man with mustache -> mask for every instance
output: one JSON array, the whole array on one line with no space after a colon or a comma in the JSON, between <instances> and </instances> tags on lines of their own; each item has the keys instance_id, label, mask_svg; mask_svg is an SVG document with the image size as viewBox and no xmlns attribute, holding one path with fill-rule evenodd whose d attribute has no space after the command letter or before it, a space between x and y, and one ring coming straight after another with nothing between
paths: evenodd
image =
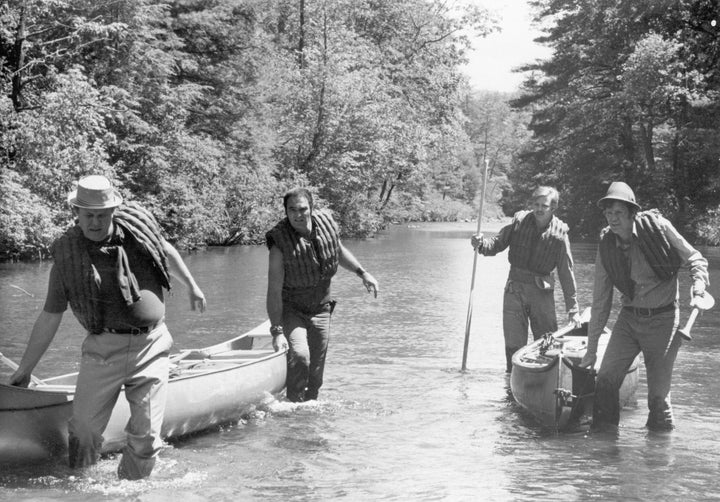
<instances>
[{"instance_id":1,"label":"man with mustache","mask_svg":"<svg viewBox=\"0 0 720 502\"><path fill-rule=\"evenodd\" d=\"M568 226L554 214L558 207L559 195L555 188L540 186L531 194L531 210L516 212L511 223L504 227L494 238L484 238L482 234L471 237L471 243L478 253L488 256L493 256L509 247L508 259L511 265L503 299L503 324L506 358L506 370L509 374L512 369L512 355L519 349L527 344L529 325L535 340L558 329L554 296L554 279L553 270L557 270L565 301L567 313L571 322L579 323L579 313L572 257L568 235Z\"/></svg>"},{"instance_id":2,"label":"man with mustache","mask_svg":"<svg viewBox=\"0 0 720 502\"><path fill-rule=\"evenodd\" d=\"M329 212L315 208L311 192L303 187L287 191L283 200L286 216L266 234L266 242L269 249L269 265L267 299L267 309L271 325L271 333L275 350L289 349L288 356L286 394L289 401L300 402L317 399L319 389L322 384L330 331L330 320L335 303L331 296L331 281L339 266L355 273L362 281L367 290L377 296L380 287L374 277L363 268L355 257L340 241L339 228Z\"/></svg>"}]
</instances>

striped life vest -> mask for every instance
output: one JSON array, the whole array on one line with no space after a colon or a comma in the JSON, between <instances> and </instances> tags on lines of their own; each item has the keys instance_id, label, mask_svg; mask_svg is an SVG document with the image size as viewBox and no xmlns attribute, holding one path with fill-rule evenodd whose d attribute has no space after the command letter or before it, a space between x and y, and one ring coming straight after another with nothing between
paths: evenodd
<instances>
[{"instance_id":1,"label":"striped life vest","mask_svg":"<svg viewBox=\"0 0 720 502\"><path fill-rule=\"evenodd\" d=\"M299 289L313 287L330 280L337 271L339 263L340 245L339 228L330 214L324 211L316 209L312 211L312 230L309 238L303 238L292 226L287 217L282 220L266 234L266 241L269 248L276 244L283 253L284 275L283 289Z\"/></svg>"},{"instance_id":2,"label":"striped life vest","mask_svg":"<svg viewBox=\"0 0 720 502\"><path fill-rule=\"evenodd\" d=\"M660 226L659 218L660 214L655 208L636 214L634 221L640 250L655 274L659 279L664 281L676 277L682 263L682 260L677 252L669 243ZM617 245L617 237L608 226L601 231L599 249L602 262L616 288L631 300L634 296L634 283L631 278L629 261L625 254Z\"/></svg>"},{"instance_id":3,"label":"striped life vest","mask_svg":"<svg viewBox=\"0 0 720 502\"><path fill-rule=\"evenodd\" d=\"M99 275L91 260L86 241L79 225L74 225L52 244L51 251L55 262L55 266L59 272L71 309L82 326L92 334L102 331L104 322L101 316L102 309L98 308L99 294ZM113 222L132 236L152 260L159 273L163 287L170 290L170 280L167 256L163 247L163 239L160 227L152 214L135 203L129 202L117 208L113 215Z\"/></svg>"},{"instance_id":4,"label":"striped life vest","mask_svg":"<svg viewBox=\"0 0 720 502\"><path fill-rule=\"evenodd\" d=\"M528 270L539 275L548 275L556 268L558 259L561 254L568 228L564 222L555 216L553 216L546 229L539 235L536 223L531 211L519 211L514 216L512 223L513 227L509 242L509 250L508 259L512 266Z\"/></svg>"}]
</instances>

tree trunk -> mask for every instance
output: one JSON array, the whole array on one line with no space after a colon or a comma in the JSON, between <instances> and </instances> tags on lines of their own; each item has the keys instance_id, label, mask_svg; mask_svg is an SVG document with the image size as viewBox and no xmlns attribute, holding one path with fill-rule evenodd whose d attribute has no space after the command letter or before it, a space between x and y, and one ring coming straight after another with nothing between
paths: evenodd
<instances>
[{"instance_id":1,"label":"tree trunk","mask_svg":"<svg viewBox=\"0 0 720 502\"><path fill-rule=\"evenodd\" d=\"M305 65L304 54L304 35L305 13L305 0L300 0L299 25L298 55L298 63L300 69L304 69Z\"/></svg>"},{"instance_id":2,"label":"tree trunk","mask_svg":"<svg viewBox=\"0 0 720 502\"><path fill-rule=\"evenodd\" d=\"M23 2L20 12L20 18L16 32L13 54L14 61L11 59L9 66L13 69L11 98L15 111L20 111L23 107L22 98L21 94L23 85L21 73L25 62L25 47L26 31L25 26L26 2Z\"/></svg>"},{"instance_id":3,"label":"tree trunk","mask_svg":"<svg viewBox=\"0 0 720 502\"><path fill-rule=\"evenodd\" d=\"M676 196L678 207L678 212L676 219L680 227L686 225L688 212L687 201L692 189L689 175L685 161L684 163L681 150L683 141L683 131L685 126L687 114L687 103L684 99L679 106L675 127L675 133L672 144L671 160L672 164L674 185L676 190Z\"/></svg>"},{"instance_id":4,"label":"tree trunk","mask_svg":"<svg viewBox=\"0 0 720 502\"><path fill-rule=\"evenodd\" d=\"M653 138L653 128L652 123L645 124L641 122L640 125L640 130L641 138L646 170L650 173L655 173L656 165L654 157L654 149L652 144Z\"/></svg>"},{"instance_id":5,"label":"tree trunk","mask_svg":"<svg viewBox=\"0 0 720 502\"><path fill-rule=\"evenodd\" d=\"M628 117L623 117L621 127L619 141L621 146L621 150L623 158L621 164L623 167L623 177L628 180L632 179L632 166L634 165L635 157L635 144L632 129L632 120Z\"/></svg>"}]
</instances>

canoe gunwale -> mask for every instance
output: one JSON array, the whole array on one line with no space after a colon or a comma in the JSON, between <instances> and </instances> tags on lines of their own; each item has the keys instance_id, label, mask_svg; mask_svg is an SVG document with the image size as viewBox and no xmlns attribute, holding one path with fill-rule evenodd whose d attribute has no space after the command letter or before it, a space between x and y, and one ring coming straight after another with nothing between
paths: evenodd
<instances>
[{"instance_id":1,"label":"canoe gunwale","mask_svg":"<svg viewBox=\"0 0 720 502\"><path fill-rule=\"evenodd\" d=\"M548 361L547 364L539 365L538 364L532 365L524 364L522 360L518 356L517 361L513 361L516 367L524 371L535 373L544 373L553 370L560 359L560 355L552 356L552 361Z\"/></svg>"},{"instance_id":2,"label":"canoe gunwale","mask_svg":"<svg viewBox=\"0 0 720 502\"><path fill-rule=\"evenodd\" d=\"M168 380L168 393L176 396L173 407L168 403L163 431L163 439L175 438L208 429L221 422L236 420L237 415L257 404L269 394L279 393L284 388L287 350L275 352L269 345L268 320L260 326L224 342L199 349L186 350L170 355L170 374ZM8 462L14 465L44 461L67 450L67 422L71 415L78 371L45 379L41 385L26 388L0 384L0 466ZM129 411L128 404L123 398L116 403L105 433L103 452L117 451L122 445L116 437L125 438L124 429ZM183 358L202 353L203 357Z\"/></svg>"}]
</instances>

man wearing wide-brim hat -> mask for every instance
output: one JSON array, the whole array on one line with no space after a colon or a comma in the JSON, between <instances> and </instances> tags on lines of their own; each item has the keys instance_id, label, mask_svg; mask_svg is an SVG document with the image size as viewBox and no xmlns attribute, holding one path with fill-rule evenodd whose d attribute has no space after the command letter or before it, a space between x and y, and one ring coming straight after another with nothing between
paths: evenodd
<instances>
[{"instance_id":1,"label":"man wearing wide-brim hat","mask_svg":"<svg viewBox=\"0 0 720 502\"><path fill-rule=\"evenodd\" d=\"M688 269L693 282L691 290L691 306L704 294L709 282L706 259L683 238L669 221L656 210L642 211L631 188L625 182L613 182L598 203L609 225L602 230L596 259L592 309L588 330L588 348L580 366L594 368L599 338L610 316L614 288L620 292L622 307L616 321L597 376L593 412L593 430L616 430L619 423L619 390L628 369L639 353L643 353L647 376L649 413L646 426L653 430L670 430L674 427L670 396L672 371L681 340L677 330L679 319L678 301L679 297L678 272L683 267Z\"/></svg>"},{"instance_id":2,"label":"man wearing wide-brim hat","mask_svg":"<svg viewBox=\"0 0 720 502\"><path fill-rule=\"evenodd\" d=\"M82 354L73 405L73 415L69 423L69 462L71 467L82 468L93 464L98 460L103 440L102 435L120 391L124 387L131 414L127 427L127 444L118 468L118 476L125 479L139 479L150 475L162 443L160 435L168 380L169 354L173 341L164 321L165 313L164 290L170 290L170 274L180 279L189 289L191 308L205 311L206 299L176 249L165 240L156 219L137 203L123 203L122 197L105 176L93 175L80 179L77 188L67 196L77 221L52 246L54 262L50 273L47 296L43 310L36 321L19 367L10 380L11 385L28 386L33 369L53 340L68 304L87 334L82 344Z\"/></svg>"}]
</instances>

